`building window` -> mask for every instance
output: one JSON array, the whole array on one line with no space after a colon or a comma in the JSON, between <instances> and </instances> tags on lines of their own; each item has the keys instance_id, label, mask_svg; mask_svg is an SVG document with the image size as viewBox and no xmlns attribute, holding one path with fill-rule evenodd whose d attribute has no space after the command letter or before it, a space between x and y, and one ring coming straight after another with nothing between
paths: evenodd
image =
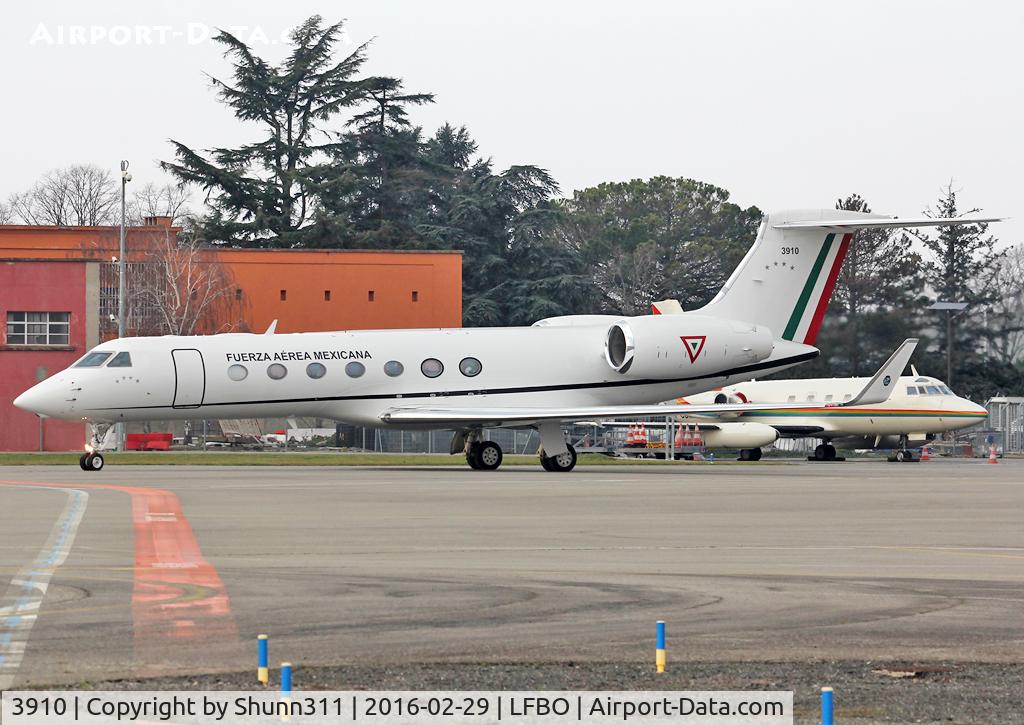
<instances>
[{"instance_id":1,"label":"building window","mask_svg":"<svg viewBox=\"0 0 1024 725\"><path fill-rule=\"evenodd\" d=\"M239 302L242 298L242 289L238 288L236 288L235 293L235 300Z\"/></svg>"},{"instance_id":2,"label":"building window","mask_svg":"<svg viewBox=\"0 0 1024 725\"><path fill-rule=\"evenodd\" d=\"M462 360L459 365L459 368L463 375L470 377L474 377L482 371L482 365L479 360L473 357L467 357Z\"/></svg>"},{"instance_id":3,"label":"building window","mask_svg":"<svg viewBox=\"0 0 1024 725\"><path fill-rule=\"evenodd\" d=\"M319 379L324 377L326 373L326 368L323 364L316 362L312 362L306 368L307 376L313 379Z\"/></svg>"},{"instance_id":4,"label":"building window","mask_svg":"<svg viewBox=\"0 0 1024 725\"><path fill-rule=\"evenodd\" d=\"M404 371L404 367L402 363L395 360L391 360L384 364L384 373L390 377L399 377Z\"/></svg>"},{"instance_id":5,"label":"building window","mask_svg":"<svg viewBox=\"0 0 1024 725\"><path fill-rule=\"evenodd\" d=\"M411 298L412 302L418 302L419 297L418 296L418 291L414 290L411 294Z\"/></svg>"},{"instance_id":6,"label":"building window","mask_svg":"<svg viewBox=\"0 0 1024 725\"><path fill-rule=\"evenodd\" d=\"M287 368L283 365L278 363L274 363L267 367L267 375L272 379L279 380L284 378L287 374Z\"/></svg>"},{"instance_id":7,"label":"building window","mask_svg":"<svg viewBox=\"0 0 1024 725\"><path fill-rule=\"evenodd\" d=\"M369 290L368 293L368 300L369 302L373 302L375 298L375 294L374 290Z\"/></svg>"},{"instance_id":8,"label":"building window","mask_svg":"<svg viewBox=\"0 0 1024 725\"><path fill-rule=\"evenodd\" d=\"M243 381L247 376L248 372L245 366L238 364L232 364L227 370L228 377L233 381Z\"/></svg>"},{"instance_id":9,"label":"building window","mask_svg":"<svg viewBox=\"0 0 1024 725\"><path fill-rule=\"evenodd\" d=\"M421 371L423 375L429 378L435 378L439 376L443 373L444 367L442 363L438 360L433 358L428 358L421 363Z\"/></svg>"},{"instance_id":10,"label":"building window","mask_svg":"<svg viewBox=\"0 0 1024 725\"><path fill-rule=\"evenodd\" d=\"M365 367L363 363L355 361L347 363L345 370L346 374L350 377L357 378L362 376L365 372Z\"/></svg>"},{"instance_id":11,"label":"building window","mask_svg":"<svg viewBox=\"0 0 1024 725\"><path fill-rule=\"evenodd\" d=\"M331 290L325 290L324 293L324 301L330 301L331 299Z\"/></svg>"},{"instance_id":12,"label":"building window","mask_svg":"<svg viewBox=\"0 0 1024 725\"><path fill-rule=\"evenodd\" d=\"M69 312L12 312L7 312L6 344L11 345L38 345L65 346L69 345Z\"/></svg>"},{"instance_id":13,"label":"building window","mask_svg":"<svg viewBox=\"0 0 1024 725\"><path fill-rule=\"evenodd\" d=\"M280 301L286 301L287 297L287 290L283 289L281 290L280 291Z\"/></svg>"}]
</instances>

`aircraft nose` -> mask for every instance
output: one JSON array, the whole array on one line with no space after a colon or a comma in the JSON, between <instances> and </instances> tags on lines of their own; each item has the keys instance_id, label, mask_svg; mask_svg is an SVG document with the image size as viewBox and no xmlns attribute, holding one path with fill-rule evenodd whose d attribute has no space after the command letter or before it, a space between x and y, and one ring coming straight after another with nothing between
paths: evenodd
<instances>
[{"instance_id":1,"label":"aircraft nose","mask_svg":"<svg viewBox=\"0 0 1024 725\"><path fill-rule=\"evenodd\" d=\"M36 385L19 395L13 402L16 407L35 414L47 416L58 414L59 401L54 399L52 387L45 384L45 382Z\"/></svg>"}]
</instances>

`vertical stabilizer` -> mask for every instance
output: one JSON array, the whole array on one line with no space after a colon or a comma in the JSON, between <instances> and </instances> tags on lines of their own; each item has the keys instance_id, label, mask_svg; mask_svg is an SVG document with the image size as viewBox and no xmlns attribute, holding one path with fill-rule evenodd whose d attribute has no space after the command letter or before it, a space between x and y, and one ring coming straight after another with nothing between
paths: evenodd
<instances>
[{"instance_id":1,"label":"vertical stabilizer","mask_svg":"<svg viewBox=\"0 0 1024 725\"><path fill-rule=\"evenodd\" d=\"M815 341L854 231L816 227L778 229L777 225L793 222L814 222L820 220L856 220L889 219L880 215L831 209L774 212L762 221L756 241L718 294L700 313L765 325L779 338L812 345Z\"/></svg>"}]
</instances>

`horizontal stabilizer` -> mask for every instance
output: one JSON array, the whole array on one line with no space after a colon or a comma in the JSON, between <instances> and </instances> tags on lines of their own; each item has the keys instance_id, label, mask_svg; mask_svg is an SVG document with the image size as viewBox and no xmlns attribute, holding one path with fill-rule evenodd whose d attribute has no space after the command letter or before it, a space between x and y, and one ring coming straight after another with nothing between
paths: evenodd
<instances>
[{"instance_id":1,"label":"horizontal stabilizer","mask_svg":"<svg viewBox=\"0 0 1024 725\"><path fill-rule=\"evenodd\" d=\"M1002 217L980 218L963 218L928 218L834 219L803 221L789 221L771 225L775 229L820 229L851 230L877 228L895 229L899 228L964 225L1004 221Z\"/></svg>"}]
</instances>

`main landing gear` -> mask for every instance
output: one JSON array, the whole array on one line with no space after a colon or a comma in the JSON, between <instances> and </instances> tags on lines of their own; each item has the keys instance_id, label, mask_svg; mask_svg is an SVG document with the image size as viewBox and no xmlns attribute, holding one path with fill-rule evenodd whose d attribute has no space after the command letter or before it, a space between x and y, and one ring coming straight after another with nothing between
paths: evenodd
<instances>
[{"instance_id":1,"label":"main landing gear","mask_svg":"<svg viewBox=\"0 0 1024 725\"><path fill-rule=\"evenodd\" d=\"M761 459L762 455L762 448L754 448L752 449L741 449L739 452L739 461L757 461Z\"/></svg>"},{"instance_id":2,"label":"main landing gear","mask_svg":"<svg viewBox=\"0 0 1024 725\"><path fill-rule=\"evenodd\" d=\"M499 468L503 459L503 452L499 445L490 441L473 441L468 444L466 450L466 460L469 466L475 470L483 470L492 471Z\"/></svg>"},{"instance_id":3,"label":"main landing gear","mask_svg":"<svg viewBox=\"0 0 1024 725\"><path fill-rule=\"evenodd\" d=\"M542 448L539 452L540 463L544 469L549 472L570 472L575 466L578 459L577 454L573 446L566 444L567 451L562 454L550 457L546 456Z\"/></svg>"},{"instance_id":4,"label":"main landing gear","mask_svg":"<svg viewBox=\"0 0 1024 725\"><path fill-rule=\"evenodd\" d=\"M501 466L503 459L503 451L496 442L479 440L479 431L470 431L457 432L453 437L451 449L452 455L464 450L465 460L472 470L495 471ZM542 433L542 443L539 450L539 461L545 471L554 472L569 472L576 466L578 458L575 449L564 440L560 428L556 425L552 427L546 426ZM546 455L543 444L547 435L549 448L564 447L564 452L552 456ZM85 457L83 456L83 469L85 466Z\"/></svg>"},{"instance_id":5,"label":"main landing gear","mask_svg":"<svg viewBox=\"0 0 1024 725\"><path fill-rule=\"evenodd\" d=\"M816 446L813 456L809 456L807 460L820 461L829 461L846 460L837 456L837 452L835 447L828 443L823 443Z\"/></svg>"}]
</instances>

